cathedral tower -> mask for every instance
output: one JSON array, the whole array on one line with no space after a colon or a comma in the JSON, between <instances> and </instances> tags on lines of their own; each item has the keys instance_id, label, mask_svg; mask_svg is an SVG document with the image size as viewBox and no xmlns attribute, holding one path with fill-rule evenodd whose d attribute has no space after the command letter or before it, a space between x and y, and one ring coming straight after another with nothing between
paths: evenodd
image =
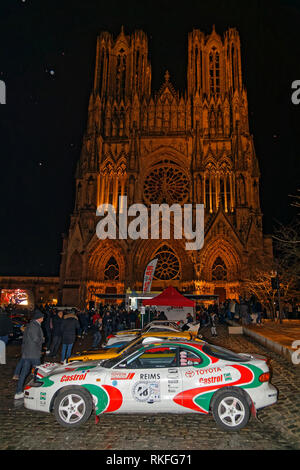
<instances>
[{"instance_id":1,"label":"cathedral tower","mask_svg":"<svg viewBox=\"0 0 300 470\"><path fill-rule=\"evenodd\" d=\"M159 259L152 287L156 292L171 284L180 290L198 294L218 294L220 299L237 297L241 291L244 279L255 265L272 256L271 240L263 235L259 193L260 173L252 136L249 131L247 94L242 79L240 38L236 29L229 29L221 39L214 28L209 36L196 29L188 35L187 90L183 94L176 90L167 71L158 92L151 92L151 67L148 57L148 42L145 33L140 30L126 36L123 28L115 40L109 32L102 32L97 40L94 84L89 103L87 125L76 173L76 199L68 235L64 240L60 277L61 300L63 304L84 306L90 300L95 300L94 293L124 293L128 287L139 291L142 287L144 269L149 261L155 257ZM122 194L127 196L128 203L159 204L205 204L205 238L203 248L196 252L184 250L185 241L175 239L99 240L96 235L96 209L99 204L112 204L119 211L119 198Z\"/></svg>"}]
</instances>

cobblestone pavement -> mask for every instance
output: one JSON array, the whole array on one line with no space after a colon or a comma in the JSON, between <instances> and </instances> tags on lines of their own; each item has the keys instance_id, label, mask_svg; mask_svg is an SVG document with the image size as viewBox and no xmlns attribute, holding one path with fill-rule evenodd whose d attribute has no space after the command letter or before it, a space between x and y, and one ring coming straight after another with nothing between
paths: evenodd
<instances>
[{"instance_id":1,"label":"cobblestone pavement","mask_svg":"<svg viewBox=\"0 0 300 470\"><path fill-rule=\"evenodd\" d=\"M190 414L182 415L163 414L159 415L101 415L99 424L95 424L93 417L80 428L71 430L61 427L51 414L26 410L23 405L23 400L14 401L15 385L11 378L20 353L20 345L12 344L7 347L7 365L0 365L1 374L0 389L0 450L158 450L176 451L203 450L289 450L300 449L300 366L295 366L273 352L268 351L248 337L241 335L229 335L227 327L219 325L218 330L219 335L212 342L237 352L249 352L262 354L272 358L273 377L272 382L279 390L279 401L271 407L264 409L258 414L262 421L252 418L245 429L235 433L227 433L217 428L212 416ZM73 352L83 349L92 343L89 335L84 343L76 342ZM203 329L202 333L210 340L210 329Z\"/></svg>"}]
</instances>

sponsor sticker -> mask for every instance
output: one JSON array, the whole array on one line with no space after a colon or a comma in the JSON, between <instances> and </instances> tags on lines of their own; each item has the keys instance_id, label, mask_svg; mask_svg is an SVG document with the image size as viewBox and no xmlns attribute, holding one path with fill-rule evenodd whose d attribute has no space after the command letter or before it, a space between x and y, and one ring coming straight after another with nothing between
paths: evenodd
<instances>
[{"instance_id":1,"label":"sponsor sticker","mask_svg":"<svg viewBox=\"0 0 300 470\"><path fill-rule=\"evenodd\" d=\"M138 381L134 386L132 391L133 397L136 400L140 402L154 403L155 402L160 401L160 383L158 382L154 382Z\"/></svg>"},{"instance_id":2,"label":"sponsor sticker","mask_svg":"<svg viewBox=\"0 0 300 470\"><path fill-rule=\"evenodd\" d=\"M232 377L230 373L225 373L217 376L209 377L201 377L199 380L200 383L207 384L212 384L216 383L232 381Z\"/></svg>"},{"instance_id":3,"label":"sponsor sticker","mask_svg":"<svg viewBox=\"0 0 300 470\"><path fill-rule=\"evenodd\" d=\"M189 378L195 377L194 376L195 374L199 376L200 375L208 375L220 372L222 372L220 367L209 367L211 368L204 369L188 370L185 372L185 376Z\"/></svg>"},{"instance_id":4,"label":"sponsor sticker","mask_svg":"<svg viewBox=\"0 0 300 470\"><path fill-rule=\"evenodd\" d=\"M45 405L46 397L46 393L44 392L40 392L40 405Z\"/></svg>"},{"instance_id":5,"label":"sponsor sticker","mask_svg":"<svg viewBox=\"0 0 300 470\"><path fill-rule=\"evenodd\" d=\"M191 370L187 370L185 373L185 375L186 377L191 378L195 376L195 372Z\"/></svg>"},{"instance_id":6,"label":"sponsor sticker","mask_svg":"<svg viewBox=\"0 0 300 470\"><path fill-rule=\"evenodd\" d=\"M160 377L160 373L141 373L140 375L140 379L143 380L154 380L158 379L159 381Z\"/></svg>"},{"instance_id":7,"label":"sponsor sticker","mask_svg":"<svg viewBox=\"0 0 300 470\"><path fill-rule=\"evenodd\" d=\"M224 380L227 381L231 381L232 379L232 377L230 373L224 373Z\"/></svg>"},{"instance_id":8,"label":"sponsor sticker","mask_svg":"<svg viewBox=\"0 0 300 470\"><path fill-rule=\"evenodd\" d=\"M86 376L89 371L85 371L87 372L81 374L65 375L62 376L60 382L64 382L75 381L79 380L80 381L85 380Z\"/></svg>"},{"instance_id":9,"label":"sponsor sticker","mask_svg":"<svg viewBox=\"0 0 300 470\"><path fill-rule=\"evenodd\" d=\"M111 380L132 380L133 376L134 378L135 373L117 372L112 372L111 376Z\"/></svg>"}]
</instances>

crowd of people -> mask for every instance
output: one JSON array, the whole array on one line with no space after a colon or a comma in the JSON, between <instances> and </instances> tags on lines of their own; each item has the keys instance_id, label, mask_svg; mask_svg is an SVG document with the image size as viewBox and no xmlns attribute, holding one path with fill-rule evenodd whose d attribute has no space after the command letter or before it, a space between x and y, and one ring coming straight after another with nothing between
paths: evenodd
<instances>
[{"instance_id":1,"label":"crowd of people","mask_svg":"<svg viewBox=\"0 0 300 470\"><path fill-rule=\"evenodd\" d=\"M240 297L239 301L232 299L228 299L218 305L218 303L212 304L206 307L204 306L199 306L196 315L196 320L200 322L201 327L210 325L212 321L212 315L214 318L213 322L222 324L226 323L226 320L232 320L240 322L244 325L248 325L252 323L262 326L262 319L267 318L267 314L266 310L258 300L251 298L247 300Z\"/></svg>"},{"instance_id":2,"label":"crowd of people","mask_svg":"<svg viewBox=\"0 0 300 470\"><path fill-rule=\"evenodd\" d=\"M107 337L116 331L141 328L153 320L167 320L167 316L162 312L147 308L143 315L139 310L126 310L125 305L107 304L94 308L82 310L73 308L62 307L58 308L53 305L46 305L38 308L29 316L27 326L24 322L24 329L21 357L16 367L13 379L17 381L16 399L23 397L23 388L25 380L31 368L40 364L42 352L50 358L57 359L61 347L60 358L62 363L71 356L73 346L77 338L84 338L90 331L92 338L91 349L98 349L101 344L105 344ZM228 299L220 304L216 303L208 305L196 305L195 319L190 313L181 324L182 330L188 329L188 323L195 321L199 323L199 332L206 327L210 327L212 337L217 335L217 324L225 324L227 320L234 320L244 325L255 324L262 327L263 320L269 317L266 310L258 300L253 297L247 300L242 298L238 301L234 299ZM12 313L11 308L6 309L0 308L0 338L6 345L9 341L9 337L13 334Z\"/></svg>"},{"instance_id":3,"label":"crowd of people","mask_svg":"<svg viewBox=\"0 0 300 470\"><path fill-rule=\"evenodd\" d=\"M219 304L216 303L207 307L203 306L198 306L196 318L201 324L201 326L207 326L210 322L211 313L214 312L216 314L217 322L222 324L226 322L226 320L234 320L246 326L252 324L262 326L264 318L265 319L279 320L279 306L277 302L274 306L274 313L267 310L266 306L262 305L261 302L253 296L247 299L239 296L239 300L233 299L227 299ZM287 302L282 302L280 309L281 319L295 319L300 318L299 306L294 306Z\"/></svg>"}]
</instances>

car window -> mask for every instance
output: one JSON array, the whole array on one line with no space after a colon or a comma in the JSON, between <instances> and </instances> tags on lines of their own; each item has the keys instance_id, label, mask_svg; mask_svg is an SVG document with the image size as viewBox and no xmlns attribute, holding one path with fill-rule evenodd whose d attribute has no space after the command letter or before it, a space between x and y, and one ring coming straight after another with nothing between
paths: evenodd
<instances>
[{"instance_id":1,"label":"car window","mask_svg":"<svg viewBox=\"0 0 300 470\"><path fill-rule=\"evenodd\" d=\"M134 354L126 360L123 361L116 366L118 368L133 368L131 369L140 368L157 368L172 367L176 367L178 363L177 358L178 347L160 346L155 347L151 347L146 349L141 352L140 351L136 354Z\"/></svg>"},{"instance_id":2,"label":"car window","mask_svg":"<svg viewBox=\"0 0 300 470\"><path fill-rule=\"evenodd\" d=\"M180 367L193 366L194 366L198 365L202 363L202 357L192 351L182 348L180 348L179 359L179 361Z\"/></svg>"},{"instance_id":3,"label":"car window","mask_svg":"<svg viewBox=\"0 0 300 470\"><path fill-rule=\"evenodd\" d=\"M177 347L162 346L158 347L146 349L142 355L140 355L138 359L142 368L153 368L162 367L177 366Z\"/></svg>"},{"instance_id":4,"label":"car window","mask_svg":"<svg viewBox=\"0 0 300 470\"><path fill-rule=\"evenodd\" d=\"M153 327L149 328L149 330L147 331L152 332L168 331L172 331L171 328L165 327L167 326L163 326L161 327Z\"/></svg>"},{"instance_id":5,"label":"car window","mask_svg":"<svg viewBox=\"0 0 300 470\"><path fill-rule=\"evenodd\" d=\"M216 357L216 358L225 360L241 362L245 362L250 359L241 356L231 351L221 347L209 344L205 344L202 349L204 353L206 353L211 356Z\"/></svg>"}]
</instances>

